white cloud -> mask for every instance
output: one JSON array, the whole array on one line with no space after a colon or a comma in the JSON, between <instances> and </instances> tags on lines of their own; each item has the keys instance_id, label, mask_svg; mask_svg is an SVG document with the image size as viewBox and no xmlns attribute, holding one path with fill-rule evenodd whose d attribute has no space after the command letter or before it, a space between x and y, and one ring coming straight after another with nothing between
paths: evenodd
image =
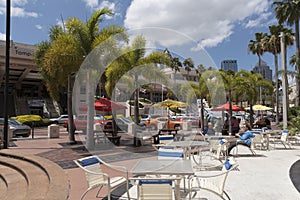
<instances>
[{"instance_id":1,"label":"white cloud","mask_svg":"<svg viewBox=\"0 0 300 200\"><path fill-rule=\"evenodd\" d=\"M196 0L184 0L186 1L178 0L150 0L146 1L142 0L134 0L127 10L126 17L124 21L125 27L129 29L136 29L146 27L157 27L175 30L189 36L198 42L198 46L194 47L194 51L203 47L214 47L226 40L231 35L234 33L234 28L239 24L246 24L246 28L255 26L260 24L270 16L268 12L269 6L268 0L222 0L224 1L216 0ZM179 40L176 36L164 35L161 33L153 33L152 38L159 42L162 45L168 46L181 45L185 43L186 41ZM255 17L259 18L259 23L254 23ZM250 19L254 22L245 22Z\"/></svg>"},{"instance_id":2,"label":"white cloud","mask_svg":"<svg viewBox=\"0 0 300 200\"><path fill-rule=\"evenodd\" d=\"M273 13L267 12L265 13L263 13L255 19L251 20L248 21L245 25L246 28L260 27L265 26L265 23L272 14Z\"/></svg>"},{"instance_id":3,"label":"white cloud","mask_svg":"<svg viewBox=\"0 0 300 200\"><path fill-rule=\"evenodd\" d=\"M37 25L34 26L39 30L43 29L42 25L37 24Z\"/></svg>"},{"instance_id":4,"label":"white cloud","mask_svg":"<svg viewBox=\"0 0 300 200\"><path fill-rule=\"evenodd\" d=\"M35 12L31 12L27 11L22 7L25 7L27 5L28 1L26 0L13 0L11 3L11 16L14 17L38 17L38 14ZM0 0L0 15L4 15L6 12L6 0Z\"/></svg>"},{"instance_id":5,"label":"white cloud","mask_svg":"<svg viewBox=\"0 0 300 200\"><path fill-rule=\"evenodd\" d=\"M6 34L0 32L0 40L6 40Z\"/></svg>"},{"instance_id":6,"label":"white cloud","mask_svg":"<svg viewBox=\"0 0 300 200\"><path fill-rule=\"evenodd\" d=\"M108 0L101 1L100 5L98 2L98 0L83 0L83 1L86 5L88 7L92 10L98 10L102 8L107 8L111 9L114 14L115 11L115 3L107 1ZM106 19L110 19L113 17L109 16L105 16ZM120 14L116 13L115 12L115 16Z\"/></svg>"},{"instance_id":7,"label":"white cloud","mask_svg":"<svg viewBox=\"0 0 300 200\"><path fill-rule=\"evenodd\" d=\"M86 5L86 6L90 8L94 8L98 6L98 0L83 0L83 1Z\"/></svg>"},{"instance_id":8,"label":"white cloud","mask_svg":"<svg viewBox=\"0 0 300 200\"><path fill-rule=\"evenodd\" d=\"M11 15L14 17L38 17L38 14L34 12L29 12L25 11L25 9L18 7L12 7L11 10Z\"/></svg>"}]
</instances>

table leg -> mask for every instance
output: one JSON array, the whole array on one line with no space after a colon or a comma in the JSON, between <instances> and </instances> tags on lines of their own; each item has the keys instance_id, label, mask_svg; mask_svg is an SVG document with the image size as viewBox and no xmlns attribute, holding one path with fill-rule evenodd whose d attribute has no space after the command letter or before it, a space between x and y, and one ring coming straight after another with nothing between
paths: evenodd
<instances>
[{"instance_id":1,"label":"table leg","mask_svg":"<svg viewBox=\"0 0 300 200\"><path fill-rule=\"evenodd\" d=\"M181 199L180 192L180 181L182 180L178 179L180 180L175 180L175 200L180 200Z\"/></svg>"}]
</instances>

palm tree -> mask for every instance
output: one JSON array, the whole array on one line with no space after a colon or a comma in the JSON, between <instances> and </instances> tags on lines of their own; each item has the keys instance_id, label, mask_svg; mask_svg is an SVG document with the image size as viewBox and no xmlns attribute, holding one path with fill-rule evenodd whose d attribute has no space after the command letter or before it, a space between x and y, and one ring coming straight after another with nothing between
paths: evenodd
<instances>
[{"instance_id":1,"label":"palm tree","mask_svg":"<svg viewBox=\"0 0 300 200\"><path fill-rule=\"evenodd\" d=\"M157 73L157 70L153 70L156 68L155 63L165 64L169 65L170 61L169 56L162 52L153 52L146 56L146 39L142 36L137 36L133 41L131 45L123 49L123 52L120 57L113 62L108 68L106 72L107 82L105 88L110 95L116 83L120 80L122 76L128 72L134 81L135 87L134 85L135 90L134 101L134 120L137 125L139 122L139 116L138 87L139 89L138 83L139 75L141 74L149 79L156 77L163 81L167 80L163 73L161 71ZM136 135L134 138L134 145L137 145ZM153 72L157 74L153 75Z\"/></svg>"},{"instance_id":2,"label":"palm tree","mask_svg":"<svg viewBox=\"0 0 300 200\"><path fill-rule=\"evenodd\" d=\"M249 44L248 45L248 51L252 52L252 53L257 55L259 60L258 65L259 70L261 70L261 56L263 55L264 51L262 43L262 41L267 35L266 33L258 32L259 33L255 33L255 36L256 40L250 40ZM261 90L259 91L260 95L260 102L261 100Z\"/></svg>"},{"instance_id":3,"label":"palm tree","mask_svg":"<svg viewBox=\"0 0 300 200\"><path fill-rule=\"evenodd\" d=\"M189 73L194 67L194 60L193 62L192 58L186 58L183 62L184 67L185 65L185 70L187 73L187 79L189 77Z\"/></svg>"},{"instance_id":4,"label":"palm tree","mask_svg":"<svg viewBox=\"0 0 300 200\"><path fill-rule=\"evenodd\" d=\"M274 55L275 71L275 86L276 98L275 96L276 102L276 110L278 113L279 109L279 93L278 74L278 55L281 51L281 43L280 36L281 32L284 32L285 40L287 46L292 45L294 40L291 29L284 28L282 25L277 25L279 26L271 25L273 26L269 26L270 35L268 35L263 39L262 44L264 50L273 54ZM280 123L279 122L279 115L276 115L276 124Z\"/></svg>"},{"instance_id":5,"label":"palm tree","mask_svg":"<svg viewBox=\"0 0 300 200\"><path fill-rule=\"evenodd\" d=\"M205 69L204 65L200 64L197 67L196 72L199 76L198 75L199 87L199 93L200 93L198 97L200 98L200 108L201 124L201 130L204 131L204 110L203 99L205 95L206 94L208 93L208 89L206 93L204 91L207 87L202 88L201 85L205 85L204 84L203 79L201 81L201 77L202 73L204 73L206 69ZM202 84L201 83L202 81Z\"/></svg>"},{"instance_id":6,"label":"palm tree","mask_svg":"<svg viewBox=\"0 0 300 200\"><path fill-rule=\"evenodd\" d=\"M41 44L39 45L37 50L38 60L37 65L49 76L57 81L50 82L52 83L54 88L60 88L60 84L68 87L68 103L69 127L69 139L71 143L76 143L74 133L75 132L73 123L72 102L72 85L73 87L72 77L79 69L85 57L97 46L102 42L118 33L118 38L122 39L127 42L128 38L124 27L114 25L106 26L99 30L99 23L102 22L105 15L112 15L112 10L104 8L93 13L86 23L82 22L77 18L71 18L67 20L65 25L66 29L64 30L56 26L50 30L50 39L48 49L43 49ZM46 81L50 81L49 77Z\"/></svg>"},{"instance_id":7,"label":"palm tree","mask_svg":"<svg viewBox=\"0 0 300 200\"><path fill-rule=\"evenodd\" d=\"M228 118L229 124L229 133L233 132L232 131L231 121L232 113L232 101L235 88L236 87L240 84L236 82L235 78L235 74L234 72L230 70L226 71L222 71L221 69L220 74L224 83L225 90L227 93L227 99L229 103L229 120Z\"/></svg>"},{"instance_id":8,"label":"palm tree","mask_svg":"<svg viewBox=\"0 0 300 200\"><path fill-rule=\"evenodd\" d=\"M181 93L186 95L187 97L187 102L191 103L193 99L201 99L206 98L206 97L209 93L208 89L206 85L203 80L199 79L199 83L189 82L184 83L186 84L181 85L180 91ZM201 129L203 132L204 128L204 119L203 104L201 100L202 105L201 110Z\"/></svg>"},{"instance_id":9,"label":"palm tree","mask_svg":"<svg viewBox=\"0 0 300 200\"><path fill-rule=\"evenodd\" d=\"M254 112L253 111L253 105L255 105L258 99L259 90L268 91L267 93L271 95L272 95L273 91L273 86L271 81L265 79L259 74L247 71L248 70L239 70L235 75L235 80L237 84L238 82L238 87L234 88L237 90L242 90L245 92L242 95L247 99L250 106L250 125L252 126L254 121L253 116Z\"/></svg>"},{"instance_id":10,"label":"palm tree","mask_svg":"<svg viewBox=\"0 0 300 200\"><path fill-rule=\"evenodd\" d=\"M274 1L272 5L275 7L274 12L275 10L275 15L279 23L280 24L287 23L287 25L292 26L294 25L295 31L296 54L296 70L299 75L300 73L300 48L299 31L299 27L300 11L299 7L300 5L300 1L296 0L284 0L280 1ZM300 106L300 79L297 79L296 86L296 100L295 104L296 106Z\"/></svg>"}]
</instances>

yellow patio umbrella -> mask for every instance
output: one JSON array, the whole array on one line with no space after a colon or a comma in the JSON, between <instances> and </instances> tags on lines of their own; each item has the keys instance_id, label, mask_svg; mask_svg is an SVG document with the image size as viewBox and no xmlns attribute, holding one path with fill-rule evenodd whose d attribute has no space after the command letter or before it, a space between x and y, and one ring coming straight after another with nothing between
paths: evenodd
<instances>
[{"instance_id":1,"label":"yellow patio umbrella","mask_svg":"<svg viewBox=\"0 0 300 200\"><path fill-rule=\"evenodd\" d=\"M168 126L169 124L169 109L172 108L180 108L185 107L188 105L185 103L180 101L169 99L167 99L161 102L156 103L152 106L157 107L162 107L167 108L168 116Z\"/></svg>"},{"instance_id":2,"label":"yellow patio umbrella","mask_svg":"<svg viewBox=\"0 0 300 200\"><path fill-rule=\"evenodd\" d=\"M252 105L252 109L255 111L264 111L270 110L274 109L263 105L258 104L253 106ZM249 110L250 110L250 107L248 107L244 109Z\"/></svg>"},{"instance_id":3,"label":"yellow patio umbrella","mask_svg":"<svg viewBox=\"0 0 300 200\"><path fill-rule=\"evenodd\" d=\"M177 108L186 107L187 105L186 103L170 99L167 99L161 102L159 102L153 105L155 107L173 108Z\"/></svg>"}]
</instances>

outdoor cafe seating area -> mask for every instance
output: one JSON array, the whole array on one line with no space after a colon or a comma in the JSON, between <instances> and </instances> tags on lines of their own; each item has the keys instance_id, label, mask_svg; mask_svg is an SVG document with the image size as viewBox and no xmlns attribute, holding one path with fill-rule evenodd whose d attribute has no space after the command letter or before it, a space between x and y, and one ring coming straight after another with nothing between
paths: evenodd
<instances>
[{"instance_id":1,"label":"outdoor cafe seating area","mask_svg":"<svg viewBox=\"0 0 300 200\"><path fill-rule=\"evenodd\" d=\"M114 189L125 183L126 187L123 196L119 199L192 199L209 196L209 199L230 199L230 194L226 192L226 184L228 176L238 176L239 171L244 169L239 168L238 160L240 154L248 154L252 156L257 156L256 150L261 154L265 151L272 151L278 148L292 148L288 131L284 130L272 130L265 128L260 129L253 129L252 131L255 136L252 140L252 144L247 148L237 145L235 149L228 153L228 143L238 140L235 136L228 135L224 136L217 134L213 136L202 135L200 131L186 131L180 130L175 133L158 131L157 137L157 141L152 140L150 144L156 152L156 156L151 158L139 159L135 165L130 169L114 166L101 160L101 157L95 156L85 158L75 161L87 174L87 181L92 182L86 192L96 187L101 189L100 185L108 187L108 198ZM108 167L121 169L123 176L119 177L112 177L98 169L100 164ZM96 161L97 167L96 173L92 171L96 168L89 166L95 164ZM185 135L180 137L175 135Z\"/></svg>"}]
</instances>

